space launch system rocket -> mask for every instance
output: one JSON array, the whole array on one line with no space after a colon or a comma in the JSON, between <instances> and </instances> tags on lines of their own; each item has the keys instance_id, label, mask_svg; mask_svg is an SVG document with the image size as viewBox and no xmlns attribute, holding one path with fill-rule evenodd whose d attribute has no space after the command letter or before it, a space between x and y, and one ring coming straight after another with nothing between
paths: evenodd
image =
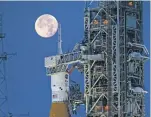
<instances>
[{"instance_id":1,"label":"space launch system rocket","mask_svg":"<svg viewBox=\"0 0 151 117\"><path fill-rule=\"evenodd\" d=\"M65 68L61 68L61 67L59 68L64 70L56 70L57 68L57 63L58 59L60 59L62 53L61 42L62 42L61 37L61 26L59 23L58 34L58 53L59 55L48 57L45 58L45 66L47 69L47 75L50 76L51 76L51 81L52 103L50 111L50 116L48 117L68 117L70 116L68 104L69 98L68 93L69 95L69 74L70 73L66 72L66 66Z\"/></svg>"}]
</instances>

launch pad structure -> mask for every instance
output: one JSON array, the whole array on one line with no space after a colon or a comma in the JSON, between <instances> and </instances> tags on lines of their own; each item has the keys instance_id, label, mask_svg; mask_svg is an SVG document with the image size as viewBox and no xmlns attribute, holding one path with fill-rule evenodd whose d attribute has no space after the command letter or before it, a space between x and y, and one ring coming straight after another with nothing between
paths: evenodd
<instances>
[{"instance_id":1,"label":"launch pad structure","mask_svg":"<svg viewBox=\"0 0 151 117\"><path fill-rule=\"evenodd\" d=\"M143 42L142 32L143 28L142 19L143 1L99 1L95 8L91 8L91 4L94 2L86 2L86 7L84 13L84 38L81 43L76 44L74 48L71 52L64 54L59 54L55 56L46 57L45 60L46 73L48 77L62 72L68 72L69 65L74 65L79 71L84 73L84 96L78 91L80 89L74 90L73 85L67 93L69 98L64 100L68 103L69 110L71 110L73 110L73 103L77 105L85 104L86 109L86 117L145 117L144 95L148 92L144 90L144 63L148 58L149 53L145 46ZM52 99L58 97L56 96L52 97ZM69 115L71 112L69 111Z\"/></svg>"}]
</instances>

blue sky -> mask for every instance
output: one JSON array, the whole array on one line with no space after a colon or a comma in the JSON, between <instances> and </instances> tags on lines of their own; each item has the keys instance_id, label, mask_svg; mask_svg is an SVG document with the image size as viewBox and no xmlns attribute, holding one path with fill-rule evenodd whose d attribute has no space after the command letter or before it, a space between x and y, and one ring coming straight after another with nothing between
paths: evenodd
<instances>
[{"instance_id":1,"label":"blue sky","mask_svg":"<svg viewBox=\"0 0 151 117\"><path fill-rule=\"evenodd\" d=\"M84 2L0 2L0 11L4 13L3 20L3 25L4 25L3 29L6 34L5 46L5 50L10 53L17 52L17 56L15 56L7 62L8 89L9 96L8 94L10 111L16 114L21 114L25 113L30 112L30 117L48 117L49 115L50 107L51 103L50 80L45 74L44 61L44 56L55 55L57 52L57 35L56 35L49 39L44 39L37 35L34 28L34 24L36 20L40 15L48 13L56 17L56 19L62 24L62 28L63 50L64 52L72 49L76 43L82 40L83 36L83 31L84 23L83 25L84 17L83 19L84 13ZM149 28L150 24L149 7L149 2L144 2L144 17L143 15L144 21L144 32L143 30L144 38L144 43L149 50L149 44L150 38L149 34L150 30ZM145 89L149 92L149 60L145 65ZM82 85L83 83L83 78L80 73L74 71L71 77L75 80ZM145 102L146 104L146 117L149 117L149 94L147 94ZM78 117L80 116L84 117L82 109L79 113Z\"/></svg>"}]
</instances>

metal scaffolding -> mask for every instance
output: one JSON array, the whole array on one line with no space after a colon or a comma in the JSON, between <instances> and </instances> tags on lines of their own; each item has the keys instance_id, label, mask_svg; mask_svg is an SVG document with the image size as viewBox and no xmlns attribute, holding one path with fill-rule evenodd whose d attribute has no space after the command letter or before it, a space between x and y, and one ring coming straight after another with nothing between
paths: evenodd
<instances>
[{"instance_id":1,"label":"metal scaffolding","mask_svg":"<svg viewBox=\"0 0 151 117\"><path fill-rule=\"evenodd\" d=\"M29 112L28 114L14 114L10 113L8 99L8 88L7 83L6 68L6 61L13 56L17 54L15 53L7 54L9 53L5 52L4 45L5 33L3 33L3 31L2 26L3 28L2 18L3 14L0 14L0 117L25 117L29 116Z\"/></svg>"},{"instance_id":2,"label":"metal scaffolding","mask_svg":"<svg viewBox=\"0 0 151 117\"><path fill-rule=\"evenodd\" d=\"M97 62L92 60L87 62L85 65L85 75L86 109L87 117L133 117L145 117L144 108L144 74L144 61L147 59L148 53L143 43L142 34L142 1L103 1L95 8L90 8L90 5L86 6L85 13L85 41L88 46L88 53L92 54L104 52L105 56L105 60ZM133 24L130 23L133 22Z\"/></svg>"},{"instance_id":3,"label":"metal scaffolding","mask_svg":"<svg viewBox=\"0 0 151 117\"><path fill-rule=\"evenodd\" d=\"M86 2L84 21L84 38L81 43L77 44L74 48L74 50L69 53L45 58L45 66L47 71L47 75L51 75L52 73L57 72L65 71L68 67L69 64L78 63L82 66L80 71L84 72L84 89L85 87L84 101L82 100L86 107L86 117L145 117L144 107L144 95L146 92L144 89L144 63L148 58L148 52L146 48L143 44L142 31L142 1L101 1L97 2L96 7L90 8L93 3L92 1L90 2ZM54 65L52 68L52 64Z\"/></svg>"},{"instance_id":4,"label":"metal scaffolding","mask_svg":"<svg viewBox=\"0 0 151 117\"><path fill-rule=\"evenodd\" d=\"M5 52L4 51L3 38L4 40L5 36L2 30L2 14L0 14L0 45L1 43L0 48L1 48L0 51L0 116L2 117L6 117L8 115L8 111L7 96L7 87L6 74L5 74L6 72L5 63L7 60L7 53Z\"/></svg>"}]
</instances>

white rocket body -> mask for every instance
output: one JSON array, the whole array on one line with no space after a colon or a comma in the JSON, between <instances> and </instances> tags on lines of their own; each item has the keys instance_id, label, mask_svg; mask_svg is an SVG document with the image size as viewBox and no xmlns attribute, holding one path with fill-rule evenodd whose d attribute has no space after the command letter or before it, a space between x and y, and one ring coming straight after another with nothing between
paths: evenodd
<instances>
[{"instance_id":1,"label":"white rocket body","mask_svg":"<svg viewBox=\"0 0 151 117\"><path fill-rule=\"evenodd\" d=\"M53 74L51 76L51 82L52 98L52 104L50 113L50 117L69 117L69 111L68 104L66 103L68 100L69 84L69 74L66 72L61 72Z\"/></svg>"},{"instance_id":2,"label":"white rocket body","mask_svg":"<svg viewBox=\"0 0 151 117\"><path fill-rule=\"evenodd\" d=\"M61 72L51 75L51 83L52 97L52 102L60 102L67 101L68 99L69 85L69 77L68 73L64 72Z\"/></svg>"}]
</instances>

